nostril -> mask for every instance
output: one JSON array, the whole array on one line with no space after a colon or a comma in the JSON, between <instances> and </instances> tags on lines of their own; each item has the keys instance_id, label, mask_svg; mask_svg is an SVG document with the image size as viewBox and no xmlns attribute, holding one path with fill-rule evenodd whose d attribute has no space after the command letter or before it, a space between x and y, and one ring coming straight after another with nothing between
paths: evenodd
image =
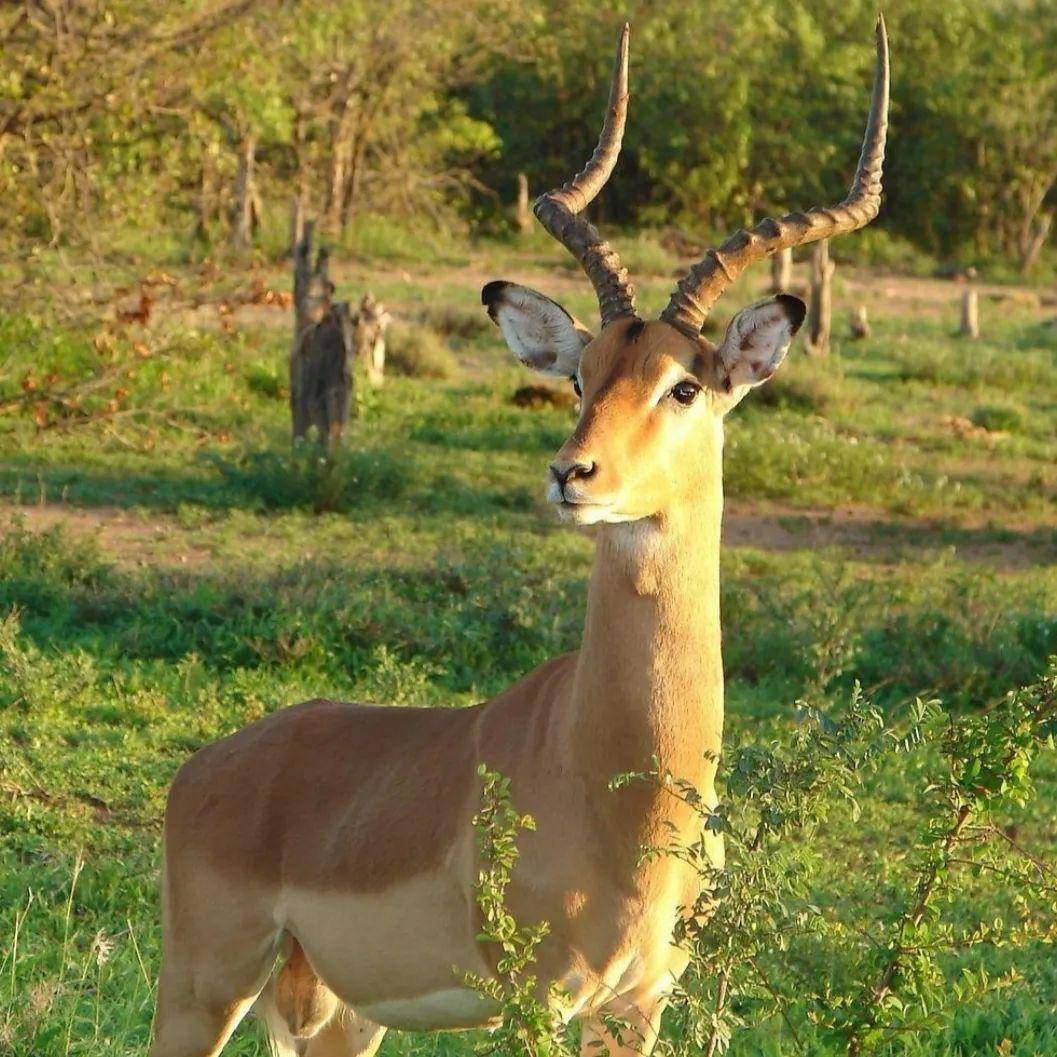
<instances>
[{"instance_id":1,"label":"nostril","mask_svg":"<svg viewBox=\"0 0 1057 1057\"><path fill-rule=\"evenodd\" d=\"M588 479L595 474L597 467L596 462L576 461L567 461L561 460L553 462L550 466L550 470L557 483L563 487L571 480L578 479Z\"/></svg>"}]
</instances>

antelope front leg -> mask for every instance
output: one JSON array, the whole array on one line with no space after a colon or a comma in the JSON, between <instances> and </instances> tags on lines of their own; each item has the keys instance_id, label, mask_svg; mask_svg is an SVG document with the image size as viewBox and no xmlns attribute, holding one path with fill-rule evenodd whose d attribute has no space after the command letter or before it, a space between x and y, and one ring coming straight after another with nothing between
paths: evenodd
<instances>
[{"instance_id":1,"label":"antelope front leg","mask_svg":"<svg viewBox=\"0 0 1057 1057\"><path fill-rule=\"evenodd\" d=\"M616 1022L612 1031L599 1019L584 1020L582 1030L581 1057L648 1057L656 1043L661 1015L666 1004L666 999L653 999L652 1005L630 1004L619 1012L612 1013Z\"/></svg>"}]
</instances>

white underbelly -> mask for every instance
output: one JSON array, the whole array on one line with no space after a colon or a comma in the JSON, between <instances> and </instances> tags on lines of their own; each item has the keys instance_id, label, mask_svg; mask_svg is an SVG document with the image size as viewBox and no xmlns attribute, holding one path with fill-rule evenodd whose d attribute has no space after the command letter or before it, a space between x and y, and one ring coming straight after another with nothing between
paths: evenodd
<instances>
[{"instance_id":1,"label":"white underbelly","mask_svg":"<svg viewBox=\"0 0 1057 1057\"><path fill-rule=\"evenodd\" d=\"M277 908L277 925L298 939L314 971L345 1004L381 1024L423 1028L485 1024L493 1015L476 992L462 984L466 973L488 974L489 968L477 943L472 893L466 894L451 876L440 871L405 881L381 893L329 892L286 889Z\"/></svg>"},{"instance_id":2,"label":"white underbelly","mask_svg":"<svg viewBox=\"0 0 1057 1057\"><path fill-rule=\"evenodd\" d=\"M376 1023L392 1028L406 1030L449 1030L492 1026L499 1020L500 1007L493 1001L469 988L456 987L424 994L416 997L382 1001L355 1007L356 1012Z\"/></svg>"}]
</instances>

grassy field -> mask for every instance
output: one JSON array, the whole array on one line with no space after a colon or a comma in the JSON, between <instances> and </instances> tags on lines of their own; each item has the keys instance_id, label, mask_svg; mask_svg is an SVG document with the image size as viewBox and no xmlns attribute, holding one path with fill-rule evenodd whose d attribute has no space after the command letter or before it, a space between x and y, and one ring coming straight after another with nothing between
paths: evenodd
<instances>
[{"instance_id":1,"label":"grassy field","mask_svg":"<svg viewBox=\"0 0 1057 1057\"><path fill-rule=\"evenodd\" d=\"M543 470L573 421L569 409L519 410L509 397L527 379L510 364L477 300L481 283L497 276L535 284L592 320L590 289L545 243L524 249L486 245L455 256L433 247L426 267L411 244L337 263L339 294L356 295L368 285L399 317L394 339L438 377L393 377L380 392L363 391L345 454L333 468L289 448L284 369L290 317L261 293L288 287L286 270L173 267L150 288L157 301L149 325L113 320L149 269L130 261L109 268L45 256L21 274L3 273L11 311L0 322L0 1051L31 1057L144 1053L158 956L157 866L163 796L174 770L197 747L286 704L315 695L456 707L495 693L541 660L578 644L592 540L558 525L543 500ZM810 361L797 346L780 377L734 412L728 426L724 620L731 742L787 739L799 696L838 710L857 681L897 721L914 697L938 695L956 712L978 712L1043 673L1057 645L1057 332L1044 291L991 287L982 296L982 340L954 339L956 285L841 270L837 305L868 304L874 335L852 344L840 317L832 356ZM1057 1053L1057 961L1048 947L979 945L964 963L1020 972L1022 981L960 1011L945 1029L891 1043L892 1052L938 1055ZM905 902L897 867L919 820L928 764L902 761L871 777L857 818L839 818L816 839L825 890L857 892L883 916ZM1042 758L1035 802L1007 820L1038 857L1057 855L1057 766ZM664 304L672 262L650 242L626 247L648 309ZM999 879L967 876L949 913L963 922L991 917L1008 901ZM382 1054L468 1054L475 1037L392 1035ZM794 1053L784 1024L770 1023L734 1038L735 1055ZM229 1052L262 1053L254 1025L243 1026ZM725 303L730 312L758 293L754 274ZM833 1053L807 1029L802 1052Z\"/></svg>"}]
</instances>

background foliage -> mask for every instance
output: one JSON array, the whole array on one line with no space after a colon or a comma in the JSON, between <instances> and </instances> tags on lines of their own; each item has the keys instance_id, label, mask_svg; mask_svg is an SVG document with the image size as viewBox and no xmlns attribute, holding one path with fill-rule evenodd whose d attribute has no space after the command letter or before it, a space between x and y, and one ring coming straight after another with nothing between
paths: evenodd
<instances>
[{"instance_id":1,"label":"background foliage","mask_svg":"<svg viewBox=\"0 0 1057 1057\"><path fill-rule=\"evenodd\" d=\"M28 237L114 246L114 227L144 237L160 227L173 233L183 255L223 237L237 208L239 159L248 143L256 156L256 182L273 234L284 231L287 204L296 194L337 233L363 217L416 212L493 231L507 226L517 172L525 172L535 193L563 180L594 144L618 23L633 22L632 114L621 166L596 209L618 224L676 224L692 237L745 222L760 213L838 200L854 163L868 99L874 0L768 0L637 3L535 0L527 3L351 0L319 5L293 0L174 0L155 6L128 0L67 0L11 5L0 17L0 186L6 204L0 231L13 247ZM886 9L893 50L893 117L886 210L871 243L884 232L948 262L1034 261L1045 241L1057 173L1057 25L1052 0L950 0L939 5L893 0Z\"/></svg>"}]
</instances>

